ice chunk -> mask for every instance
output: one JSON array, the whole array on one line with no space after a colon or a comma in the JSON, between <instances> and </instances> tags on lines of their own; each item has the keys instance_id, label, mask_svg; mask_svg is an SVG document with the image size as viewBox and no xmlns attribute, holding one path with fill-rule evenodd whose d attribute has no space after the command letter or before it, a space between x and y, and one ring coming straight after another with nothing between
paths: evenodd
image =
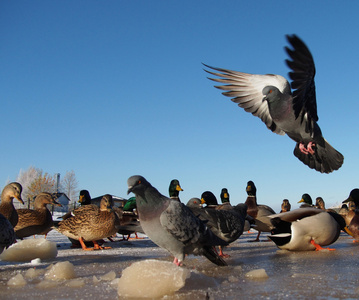
<instances>
[{"instance_id":1,"label":"ice chunk","mask_svg":"<svg viewBox=\"0 0 359 300\"><path fill-rule=\"evenodd\" d=\"M182 267L178 267L174 263L155 260L146 260L133 263L131 266L123 270L122 275L119 281L118 290L118 294L123 297L146 298L150 298L161 297L165 295L170 295L172 294L184 286L186 280L190 275L190 271Z\"/></svg>"},{"instance_id":2,"label":"ice chunk","mask_svg":"<svg viewBox=\"0 0 359 300\"><path fill-rule=\"evenodd\" d=\"M0 255L0 259L4 261L12 261L21 262L30 261L36 258L45 259L51 259L57 257L57 248L56 243L42 239L28 239L20 241L12 245L7 249Z\"/></svg>"},{"instance_id":3,"label":"ice chunk","mask_svg":"<svg viewBox=\"0 0 359 300\"><path fill-rule=\"evenodd\" d=\"M30 280L34 279L38 277L44 273L44 270L32 268L28 269L25 273L25 278L30 279Z\"/></svg>"},{"instance_id":4,"label":"ice chunk","mask_svg":"<svg viewBox=\"0 0 359 300\"><path fill-rule=\"evenodd\" d=\"M109 272L99 278L103 281L111 281L115 279L116 277L116 273L113 271L111 271Z\"/></svg>"},{"instance_id":5,"label":"ice chunk","mask_svg":"<svg viewBox=\"0 0 359 300\"><path fill-rule=\"evenodd\" d=\"M8 286L17 287L21 287L26 285L27 283L27 282L24 278L22 274L21 275L20 273L15 276L9 279L7 283Z\"/></svg>"},{"instance_id":6,"label":"ice chunk","mask_svg":"<svg viewBox=\"0 0 359 300\"><path fill-rule=\"evenodd\" d=\"M110 282L110 286L115 289L117 289L120 281L120 278L116 278L114 279Z\"/></svg>"},{"instance_id":7,"label":"ice chunk","mask_svg":"<svg viewBox=\"0 0 359 300\"><path fill-rule=\"evenodd\" d=\"M66 282L66 285L69 287L76 288L80 288L84 286L85 284L85 283L84 279L72 279L74 280L70 280Z\"/></svg>"},{"instance_id":8,"label":"ice chunk","mask_svg":"<svg viewBox=\"0 0 359 300\"><path fill-rule=\"evenodd\" d=\"M95 285L99 283L101 280L99 279L94 275L93 278L93 282Z\"/></svg>"},{"instance_id":9,"label":"ice chunk","mask_svg":"<svg viewBox=\"0 0 359 300\"><path fill-rule=\"evenodd\" d=\"M266 273L265 269L255 269L257 270L253 270L246 273L245 276L246 277L253 279L267 279L268 277L267 273Z\"/></svg>"},{"instance_id":10,"label":"ice chunk","mask_svg":"<svg viewBox=\"0 0 359 300\"><path fill-rule=\"evenodd\" d=\"M59 282L47 280L44 280L40 282L35 286L38 288L43 289L47 289L55 287L59 285L60 284Z\"/></svg>"},{"instance_id":11,"label":"ice chunk","mask_svg":"<svg viewBox=\"0 0 359 300\"><path fill-rule=\"evenodd\" d=\"M54 281L66 279L72 279L76 277L73 264L72 264L68 261L64 261L66 262L59 262L57 263L50 269L45 273L45 279Z\"/></svg>"}]
</instances>

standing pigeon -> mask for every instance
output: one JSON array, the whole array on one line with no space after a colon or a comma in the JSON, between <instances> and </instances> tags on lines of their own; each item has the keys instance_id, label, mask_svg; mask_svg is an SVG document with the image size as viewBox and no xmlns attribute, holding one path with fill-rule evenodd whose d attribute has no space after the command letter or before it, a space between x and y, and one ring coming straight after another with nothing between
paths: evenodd
<instances>
[{"instance_id":1,"label":"standing pigeon","mask_svg":"<svg viewBox=\"0 0 359 300\"><path fill-rule=\"evenodd\" d=\"M1 214L0 215L0 255L3 251L3 250L7 248L16 241L15 233L13 227L8 219L6 218Z\"/></svg>"},{"instance_id":2,"label":"standing pigeon","mask_svg":"<svg viewBox=\"0 0 359 300\"><path fill-rule=\"evenodd\" d=\"M343 155L337 151L325 140L317 123L318 119L314 78L315 74L315 67L312 55L306 45L295 35L287 35L287 39L293 48L284 47L291 60L286 60L287 65L292 69L288 76L292 79L291 86L283 76L270 74L264 75L256 75L207 66L205 66L221 73L216 73L206 70L204 71L221 78L208 78L214 81L226 84L215 87L224 91L223 95L233 98L231 100L247 111L260 118L272 132L282 135L286 134L297 143L294 150L294 155L306 165L322 173L329 173L340 168L344 159Z\"/></svg>"},{"instance_id":3,"label":"standing pigeon","mask_svg":"<svg viewBox=\"0 0 359 300\"><path fill-rule=\"evenodd\" d=\"M219 245L228 245L228 243L215 236L204 223L192 213L190 209L183 204L176 200L171 199L159 193L144 177L135 175L129 178L127 182L128 186L128 193L133 192L136 196L138 214L142 228L145 233L154 243L170 252L175 257L174 263L181 266L186 254L203 255L216 264L220 266L225 266L228 264L214 251L214 246Z\"/></svg>"},{"instance_id":4,"label":"standing pigeon","mask_svg":"<svg viewBox=\"0 0 359 300\"><path fill-rule=\"evenodd\" d=\"M201 199L197 198L192 198L188 201L187 205L192 211L192 212L202 220L207 221L207 225L215 235L227 242L231 243L238 239L242 235L244 228L245 221L247 213L247 204L237 204L236 206L228 205L224 205L225 208L219 208L222 206L212 207L201 207ZM222 257L227 257L230 255L224 255L223 250L221 246L219 255Z\"/></svg>"}]
</instances>

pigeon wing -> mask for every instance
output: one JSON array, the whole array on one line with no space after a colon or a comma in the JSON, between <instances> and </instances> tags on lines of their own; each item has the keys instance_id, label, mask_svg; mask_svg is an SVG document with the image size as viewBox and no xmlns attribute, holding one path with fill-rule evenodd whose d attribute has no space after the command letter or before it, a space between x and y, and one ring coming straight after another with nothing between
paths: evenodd
<instances>
[{"instance_id":1,"label":"pigeon wing","mask_svg":"<svg viewBox=\"0 0 359 300\"><path fill-rule=\"evenodd\" d=\"M314 122L318 121L316 97L315 84L314 79L316 71L313 58L307 46L295 35L286 35L287 39L293 48L285 47L285 49L291 60L287 59L286 64L293 70L288 74L292 81L291 86L293 90L293 108L297 119L300 114L302 119L302 120L307 119L307 132L313 132L314 128Z\"/></svg>"},{"instance_id":2,"label":"pigeon wing","mask_svg":"<svg viewBox=\"0 0 359 300\"><path fill-rule=\"evenodd\" d=\"M282 92L289 89L289 84L285 78L279 75L271 75L273 74L261 75L251 74L219 68L209 66L204 64L208 68L220 72L218 73L207 70L204 71L220 78L209 78L210 80L225 84L223 85L215 86L216 88L227 91L222 93L224 95L232 98L231 100L236 103L246 111L249 112L258 117L266 124L267 128L276 133L282 135L286 133L279 128L278 128L270 115L267 101L263 101L264 96L262 92L266 86L275 86Z\"/></svg>"},{"instance_id":3,"label":"pigeon wing","mask_svg":"<svg viewBox=\"0 0 359 300\"><path fill-rule=\"evenodd\" d=\"M192 244L213 245L227 245L227 243L222 240L217 238L200 219L195 216L190 209L183 204L175 200L171 200L166 210L164 210L160 217L160 222L163 227L178 240L187 246Z\"/></svg>"}]
</instances>

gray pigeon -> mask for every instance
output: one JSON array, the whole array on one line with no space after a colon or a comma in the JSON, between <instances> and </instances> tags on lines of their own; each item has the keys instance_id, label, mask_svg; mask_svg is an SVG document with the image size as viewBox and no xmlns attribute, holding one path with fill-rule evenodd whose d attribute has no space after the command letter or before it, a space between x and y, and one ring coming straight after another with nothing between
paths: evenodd
<instances>
[{"instance_id":1,"label":"gray pigeon","mask_svg":"<svg viewBox=\"0 0 359 300\"><path fill-rule=\"evenodd\" d=\"M154 243L170 252L174 257L174 263L181 266L186 254L204 255L212 262L220 266L226 266L227 264L215 251L214 246L219 245L228 245L228 243L215 236L206 225L206 224L196 217L188 207L176 200L171 199L158 192L143 176L131 176L128 180L128 193L133 192L136 196L137 208L141 225L144 232Z\"/></svg>"},{"instance_id":2,"label":"gray pigeon","mask_svg":"<svg viewBox=\"0 0 359 300\"><path fill-rule=\"evenodd\" d=\"M288 42L292 45L293 50L285 46L286 51L292 60L286 60L287 65L293 70L288 74L292 81L291 86L283 76L270 74L264 75L256 75L207 66L206 67L221 72L217 73L206 70L204 71L221 78L208 78L214 81L226 84L216 87L224 91L223 95L233 98L231 100L247 111L260 118L272 132L282 135L286 134L297 143L294 150L294 155L306 165L322 173L329 173L340 168L344 159L343 155L337 151L324 139L317 123L318 119L314 78L315 74L315 67L312 55L306 45L295 35L286 35Z\"/></svg>"},{"instance_id":3,"label":"gray pigeon","mask_svg":"<svg viewBox=\"0 0 359 300\"><path fill-rule=\"evenodd\" d=\"M9 221L1 214L0 215L0 255L3 251L3 250L7 248L16 241L15 234L13 227Z\"/></svg>"},{"instance_id":4,"label":"gray pigeon","mask_svg":"<svg viewBox=\"0 0 359 300\"><path fill-rule=\"evenodd\" d=\"M239 204L235 206L227 205L217 205L217 207L204 207L204 208L200 206L201 200L198 198L192 198L188 201L187 205L192 211L195 215L199 217L202 221L207 221L207 225L215 235L229 243L233 242L239 238L242 234L244 229L244 225L247 213L247 204ZM220 246L220 256L224 257L228 256L223 253L222 249Z\"/></svg>"}]
</instances>

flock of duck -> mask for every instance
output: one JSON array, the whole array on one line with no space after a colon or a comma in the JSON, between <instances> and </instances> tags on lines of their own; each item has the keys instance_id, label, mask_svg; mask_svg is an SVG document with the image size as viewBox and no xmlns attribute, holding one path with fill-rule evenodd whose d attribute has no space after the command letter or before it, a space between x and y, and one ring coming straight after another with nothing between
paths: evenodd
<instances>
[{"instance_id":1,"label":"flock of duck","mask_svg":"<svg viewBox=\"0 0 359 300\"><path fill-rule=\"evenodd\" d=\"M129 234L140 231L144 232L154 243L170 252L174 257L174 264L181 265L187 254L203 255L218 266L227 265L223 248L240 237L244 231L253 226L258 232L256 242L262 232L271 232L268 236L279 248L289 250L319 250L337 240L342 229L359 241L359 204L359 189L353 189L345 203L349 203L349 207L343 207L340 212L325 209L323 200L318 199L318 207L313 207L310 195L304 194L301 200L307 205L291 211L289 201L284 199L281 213L277 214L269 206L257 204L256 188L253 182L249 181L246 188L248 196L246 202L233 206L229 202L229 192L224 189L221 194L222 204L218 204L215 196L209 191L203 193L201 199L193 198L185 205L179 201L179 193L182 189L177 179L172 181L169 189L170 197L164 196L143 177L136 175L128 179L128 193L135 193L134 211L132 207L129 212L122 208L114 207L111 195L104 195L99 206L85 202L78 208L63 216L61 221L55 223L45 205L59 205L51 194L41 193L35 198L34 209L15 209L12 202L14 198L23 203L21 196L22 186L15 182L6 185L2 192L0 208L0 238L1 250L15 242L16 238L22 238L37 234L47 234L52 228L69 237L74 247L78 246L85 250L104 249L100 242L104 238L111 238L115 233ZM284 47L290 58L285 61L291 70L289 76L292 80L291 85L283 76L270 74L264 75L251 74L206 66L213 71L205 71L217 77L209 79L224 85L217 86L223 93L245 110L260 118L272 132L282 135L286 134L297 143L293 154L310 168L322 173L330 173L342 167L344 157L325 140L317 123L318 119L314 77L316 72L313 58L307 46L295 35L287 35L287 39L292 48ZM94 248L89 248L88 242L94 243ZM86 199L86 192L82 196Z\"/></svg>"},{"instance_id":2,"label":"flock of duck","mask_svg":"<svg viewBox=\"0 0 359 300\"><path fill-rule=\"evenodd\" d=\"M81 190L79 200L81 206L63 215L61 221L53 220L47 204L61 206L56 200L54 195L49 193L41 193L35 197L33 209L15 209L13 202L14 198L23 204L21 196L22 186L15 181L5 186L1 194L0 213L0 253L19 239L35 235L46 235L50 230L54 229L68 237L74 247L80 247L84 250L94 250L111 248L102 246L105 238L109 239L118 233L128 236L133 233L141 232L147 235L154 243L168 251L174 258L174 263L180 267L187 254L202 255L218 266L226 266L224 247L237 240L243 232L253 228L259 232L255 241L259 241L260 232L271 232L268 236L280 249L300 251L320 250L336 241L342 230L353 236L355 241L359 241L359 206L359 189L353 189L340 210L325 209L324 199L317 197L315 206L309 194L304 194L299 202L303 202L300 208L292 210L288 199L283 200L281 212L277 214L270 206L257 204L256 187L252 180L246 184L247 198L245 202L232 206L230 203L228 190L224 188L220 194L222 204L219 204L215 195L209 191L202 193L201 198L191 198L186 205L179 200L179 192L183 191L178 180L171 180L169 188L169 197L163 195L143 177L136 175L128 179L128 194L132 192L136 196L130 198L122 208L114 206L112 196L108 194L103 196L99 206L91 203L91 198L88 190Z\"/></svg>"}]
</instances>

